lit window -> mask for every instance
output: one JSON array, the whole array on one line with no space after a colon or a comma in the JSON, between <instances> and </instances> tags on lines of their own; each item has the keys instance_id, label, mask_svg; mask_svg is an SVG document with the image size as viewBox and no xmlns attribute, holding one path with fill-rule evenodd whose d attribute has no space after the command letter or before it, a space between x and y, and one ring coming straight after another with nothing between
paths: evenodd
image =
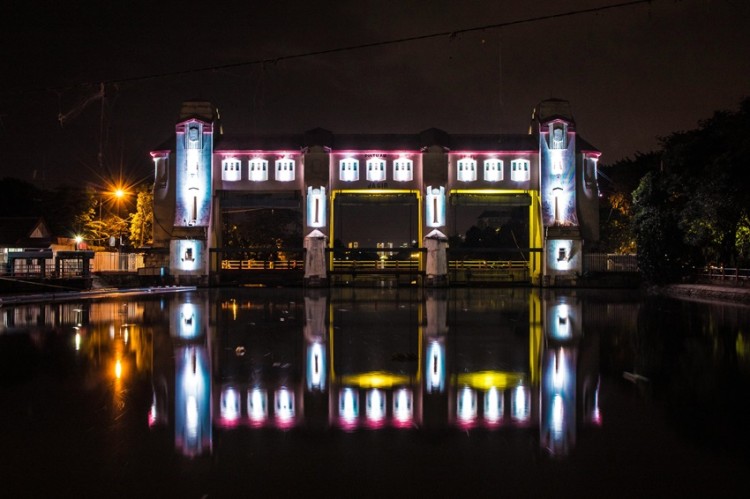
<instances>
[{"instance_id":1,"label":"lit window","mask_svg":"<svg viewBox=\"0 0 750 499\"><path fill-rule=\"evenodd\" d=\"M222 161L222 180L227 181L237 181L241 180L241 161L235 158L227 158Z\"/></svg>"},{"instance_id":2,"label":"lit window","mask_svg":"<svg viewBox=\"0 0 750 499\"><path fill-rule=\"evenodd\" d=\"M566 140L566 133L565 126L560 123L555 124L550 124L550 149L564 149L567 147Z\"/></svg>"},{"instance_id":3,"label":"lit window","mask_svg":"<svg viewBox=\"0 0 750 499\"><path fill-rule=\"evenodd\" d=\"M586 157L584 165L584 180L587 187L591 188L596 184L597 180L597 164L598 158L594 157Z\"/></svg>"},{"instance_id":4,"label":"lit window","mask_svg":"<svg viewBox=\"0 0 750 499\"><path fill-rule=\"evenodd\" d=\"M475 181L477 178L476 172L477 166L477 162L472 158L464 158L459 160L457 164L458 169L457 176L458 181L466 181L464 182Z\"/></svg>"},{"instance_id":5,"label":"lit window","mask_svg":"<svg viewBox=\"0 0 750 499\"><path fill-rule=\"evenodd\" d=\"M404 182L413 180L413 161L409 159L405 158L399 158L394 161L393 166L393 177L394 181Z\"/></svg>"},{"instance_id":6,"label":"lit window","mask_svg":"<svg viewBox=\"0 0 750 499\"><path fill-rule=\"evenodd\" d=\"M264 181L268 180L268 161L260 158L252 158L249 163L249 180L254 181Z\"/></svg>"},{"instance_id":7,"label":"lit window","mask_svg":"<svg viewBox=\"0 0 750 499\"><path fill-rule=\"evenodd\" d=\"M366 176L367 180L373 182L378 182L386 180L386 174L385 170L386 166L386 161L381 158L371 158L367 160L367 171Z\"/></svg>"},{"instance_id":8,"label":"lit window","mask_svg":"<svg viewBox=\"0 0 750 499\"><path fill-rule=\"evenodd\" d=\"M340 161L340 180L350 182L359 180L359 160L351 158L347 158Z\"/></svg>"},{"instance_id":9,"label":"lit window","mask_svg":"<svg viewBox=\"0 0 750 499\"><path fill-rule=\"evenodd\" d=\"M426 211L425 209L426 222L428 227L441 227L445 225L445 188L442 186L434 188L430 186L426 187L425 204Z\"/></svg>"},{"instance_id":10,"label":"lit window","mask_svg":"<svg viewBox=\"0 0 750 499\"><path fill-rule=\"evenodd\" d=\"M197 123L192 123L194 124L189 125L185 137L186 141L185 148L188 149L202 149L202 140L201 125Z\"/></svg>"},{"instance_id":11,"label":"lit window","mask_svg":"<svg viewBox=\"0 0 750 499\"><path fill-rule=\"evenodd\" d=\"M492 182L501 181L503 180L503 161L498 159L486 159L484 162L484 180Z\"/></svg>"},{"instance_id":12,"label":"lit window","mask_svg":"<svg viewBox=\"0 0 750 499\"><path fill-rule=\"evenodd\" d=\"M167 162L167 157L154 157L155 171L155 184L157 188L163 188L167 186L168 175Z\"/></svg>"},{"instance_id":13,"label":"lit window","mask_svg":"<svg viewBox=\"0 0 750 499\"><path fill-rule=\"evenodd\" d=\"M311 227L324 227L326 224L326 198L325 187L314 188L310 186L307 191L307 224Z\"/></svg>"},{"instance_id":14,"label":"lit window","mask_svg":"<svg viewBox=\"0 0 750 499\"><path fill-rule=\"evenodd\" d=\"M275 168L276 172L275 177L277 181L287 182L295 180L295 163L293 159L285 158L275 160Z\"/></svg>"},{"instance_id":15,"label":"lit window","mask_svg":"<svg viewBox=\"0 0 750 499\"><path fill-rule=\"evenodd\" d=\"M511 180L516 181L528 181L530 178L530 162L527 160L519 159L511 161Z\"/></svg>"}]
</instances>

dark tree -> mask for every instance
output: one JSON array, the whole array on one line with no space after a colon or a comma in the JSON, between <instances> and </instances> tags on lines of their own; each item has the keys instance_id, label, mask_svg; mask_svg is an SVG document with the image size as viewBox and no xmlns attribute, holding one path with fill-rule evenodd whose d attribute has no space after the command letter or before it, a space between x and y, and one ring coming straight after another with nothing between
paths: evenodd
<instances>
[{"instance_id":1,"label":"dark tree","mask_svg":"<svg viewBox=\"0 0 750 499\"><path fill-rule=\"evenodd\" d=\"M633 195L633 231L636 237L641 268L649 279L661 281L673 279L694 267L710 264L723 264L729 266L742 266L750 263L750 193L746 186L747 166L750 155L750 99L745 99L737 112L717 111L712 118L701 122L696 130L675 133L661 140L662 150L660 169L644 176Z\"/></svg>"}]
</instances>

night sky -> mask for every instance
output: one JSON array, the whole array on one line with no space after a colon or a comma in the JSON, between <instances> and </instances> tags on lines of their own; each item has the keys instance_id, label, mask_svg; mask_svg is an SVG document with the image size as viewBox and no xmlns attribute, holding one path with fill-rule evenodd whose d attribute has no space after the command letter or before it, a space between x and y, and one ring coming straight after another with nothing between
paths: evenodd
<instances>
[{"instance_id":1,"label":"night sky","mask_svg":"<svg viewBox=\"0 0 750 499\"><path fill-rule=\"evenodd\" d=\"M607 10L413 41L297 58L287 56L467 29L615 4L619 0L522 1L360 0L336 2L54 2L14 1L4 3L0 51L0 175L20 178L48 188L61 184L99 183L121 172L131 180L148 179L152 174L148 151L171 137L181 101L200 97L217 104L227 133L300 132L320 126L339 133L415 133L434 126L452 133L522 133L527 131L532 108L544 98L557 97L570 100L580 134L602 151L605 164L657 147L657 137L693 128L716 109L736 109L740 99L750 94L750 4L740 0L661 0ZM189 70L274 59L279 61L194 72ZM97 99L100 82L105 82L105 100ZM101 168L97 156L101 144L104 154ZM62 128L57 116L69 114Z\"/></svg>"}]
</instances>

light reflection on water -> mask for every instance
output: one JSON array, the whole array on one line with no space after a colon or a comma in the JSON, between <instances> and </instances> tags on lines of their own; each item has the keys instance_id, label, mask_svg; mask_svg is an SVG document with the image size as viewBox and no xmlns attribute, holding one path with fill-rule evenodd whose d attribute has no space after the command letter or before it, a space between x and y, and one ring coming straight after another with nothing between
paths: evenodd
<instances>
[{"instance_id":1,"label":"light reflection on water","mask_svg":"<svg viewBox=\"0 0 750 499\"><path fill-rule=\"evenodd\" d=\"M689 394L665 369L679 365L674 353L664 354L665 345L689 341L707 345L711 351L690 358L726 370L726 359L733 359L735 369L730 373L737 385L746 389L750 360L746 326L747 311L739 308L700 310L694 305L663 301L648 306L631 297L522 288L518 289L386 290L341 289L321 290L209 290L137 300L28 305L2 309L0 339L29 337L32 349L44 350L50 338L67 342L64 355L73 356L88 383L96 381L112 390L114 421L129 413L156 435L167 430L177 454L189 459L211 456L230 440L254 432L342 432L371 432L389 440L395 433L509 432L527 440L537 452L563 460L575 454L581 437L595 444L609 417L599 404L608 394L602 385L621 391L630 387L648 400L667 390L675 391L705 411L706 405L689 397L707 394L691 387ZM689 318L690 330L665 331L676 322L675 307ZM135 394L147 391L148 404L139 404ZM720 374L706 372L702 375L718 383ZM713 391L714 402L731 406L731 401L719 400ZM679 415L673 418L677 426L686 423Z\"/></svg>"}]
</instances>

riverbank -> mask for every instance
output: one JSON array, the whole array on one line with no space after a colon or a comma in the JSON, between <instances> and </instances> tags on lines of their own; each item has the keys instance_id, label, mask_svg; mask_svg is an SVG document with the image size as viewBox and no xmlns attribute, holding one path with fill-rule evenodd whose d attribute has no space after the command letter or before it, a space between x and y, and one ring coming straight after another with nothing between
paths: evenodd
<instances>
[{"instance_id":1,"label":"riverbank","mask_svg":"<svg viewBox=\"0 0 750 499\"><path fill-rule=\"evenodd\" d=\"M155 286L153 287L118 288L102 288L84 291L60 291L56 292L0 295L0 306L15 304L47 302L58 302L82 299L90 299L170 293L176 293L195 290L197 286ZM722 301L733 302L750 305L750 287L739 287L722 285L690 283L663 285L648 288L648 293L669 296L675 298L708 301Z\"/></svg>"},{"instance_id":2,"label":"riverbank","mask_svg":"<svg viewBox=\"0 0 750 499\"><path fill-rule=\"evenodd\" d=\"M672 284L653 288L652 292L676 298L709 301L727 301L740 303L750 305L750 288L746 287L709 284L687 283L681 283L679 284Z\"/></svg>"},{"instance_id":3,"label":"riverbank","mask_svg":"<svg viewBox=\"0 0 750 499\"><path fill-rule=\"evenodd\" d=\"M123 289L113 288L106 288L84 291L66 291L0 296L0 306L12 304L18 304L46 302L58 302L76 300L130 296L173 293L195 290L196 286L166 286L162 287L125 288Z\"/></svg>"}]
</instances>

